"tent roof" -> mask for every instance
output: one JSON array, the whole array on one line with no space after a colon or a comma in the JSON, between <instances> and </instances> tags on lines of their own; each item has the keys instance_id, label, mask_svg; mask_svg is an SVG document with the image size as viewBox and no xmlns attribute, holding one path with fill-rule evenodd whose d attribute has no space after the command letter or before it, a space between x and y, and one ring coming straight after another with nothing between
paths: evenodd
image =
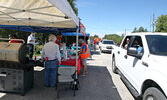
<instances>
[{"instance_id":1,"label":"tent roof","mask_svg":"<svg viewBox=\"0 0 167 100\"><path fill-rule=\"evenodd\" d=\"M0 28L7 29L16 30L30 32L44 33L48 33L63 32L75 32L76 30L76 28L64 28L50 27L35 26L30 26L16 25L0 25Z\"/></svg>"},{"instance_id":2,"label":"tent roof","mask_svg":"<svg viewBox=\"0 0 167 100\"><path fill-rule=\"evenodd\" d=\"M76 28L76 26L79 26L79 20L77 16L74 13L71 7L67 1L68 0L0 0L0 25L12 25L35 26L40 27L40 26L44 27L48 27L67 28Z\"/></svg>"},{"instance_id":3,"label":"tent roof","mask_svg":"<svg viewBox=\"0 0 167 100\"><path fill-rule=\"evenodd\" d=\"M60 34L64 35L62 36L76 36L76 32L64 32ZM81 33L77 34L80 36L85 36ZM88 34L87 32L86 36L90 36L89 32Z\"/></svg>"}]
</instances>

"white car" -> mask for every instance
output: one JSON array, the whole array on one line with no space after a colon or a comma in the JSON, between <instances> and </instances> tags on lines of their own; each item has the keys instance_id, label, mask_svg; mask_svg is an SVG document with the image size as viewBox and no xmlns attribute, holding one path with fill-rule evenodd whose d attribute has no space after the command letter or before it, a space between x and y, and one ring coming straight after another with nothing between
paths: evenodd
<instances>
[{"instance_id":1,"label":"white car","mask_svg":"<svg viewBox=\"0 0 167 100\"><path fill-rule=\"evenodd\" d=\"M114 41L112 40L102 40L99 44L99 48L101 52L111 52L113 47L113 45L115 45Z\"/></svg>"},{"instance_id":2,"label":"white car","mask_svg":"<svg viewBox=\"0 0 167 100\"><path fill-rule=\"evenodd\" d=\"M115 46L113 51L111 55L112 61L112 68L114 73L118 73L125 84L133 95L135 97L138 99L143 100L167 100L167 33L134 33L125 36L120 46L119 47ZM130 40L128 43L127 50L125 47L126 44L128 39Z\"/></svg>"}]
</instances>

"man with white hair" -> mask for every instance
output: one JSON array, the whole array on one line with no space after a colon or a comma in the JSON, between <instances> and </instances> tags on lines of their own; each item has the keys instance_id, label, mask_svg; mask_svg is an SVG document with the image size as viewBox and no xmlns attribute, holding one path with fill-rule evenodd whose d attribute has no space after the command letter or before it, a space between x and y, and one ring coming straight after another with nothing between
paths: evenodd
<instances>
[{"instance_id":1,"label":"man with white hair","mask_svg":"<svg viewBox=\"0 0 167 100\"><path fill-rule=\"evenodd\" d=\"M49 42L44 45L42 52L41 58L44 60L45 60L45 86L47 87L51 86L49 87L54 87L56 83L57 66L57 61L58 61L60 65L61 63L61 58L59 49L59 45L57 44L55 44L56 38L56 36L54 35L50 35L49 38Z\"/></svg>"}]
</instances>

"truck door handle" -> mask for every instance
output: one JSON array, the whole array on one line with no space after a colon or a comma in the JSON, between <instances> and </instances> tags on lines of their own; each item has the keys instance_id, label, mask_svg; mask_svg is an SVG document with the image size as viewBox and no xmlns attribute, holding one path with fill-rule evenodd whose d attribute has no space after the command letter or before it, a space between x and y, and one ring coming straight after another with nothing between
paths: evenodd
<instances>
[{"instance_id":1,"label":"truck door handle","mask_svg":"<svg viewBox=\"0 0 167 100\"><path fill-rule=\"evenodd\" d=\"M124 55L124 58L127 59L127 55Z\"/></svg>"},{"instance_id":2,"label":"truck door handle","mask_svg":"<svg viewBox=\"0 0 167 100\"><path fill-rule=\"evenodd\" d=\"M118 54L120 54L120 51L118 51Z\"/></svg>"}]
</instances>

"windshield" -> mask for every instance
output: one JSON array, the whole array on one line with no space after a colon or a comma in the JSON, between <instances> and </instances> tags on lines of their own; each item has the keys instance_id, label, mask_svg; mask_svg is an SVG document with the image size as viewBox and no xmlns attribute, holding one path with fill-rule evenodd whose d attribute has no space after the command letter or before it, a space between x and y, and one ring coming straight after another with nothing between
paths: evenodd
<instances>
[{"instance_id":1,"label":"windshield","mask_svg":"<svg viewBox=\"0 0 167 100\"><path fill-rule=\"evenodd\" d=\"M114 44L114 42L112 41L103 41L103 44Z\"/></svg>"},{"instance_id":2,"label":"windshield","mask_svg":"<svg viewBox=\"0 0 167 100\"><path fill-rule=\"evenodd\" d=\"M149 50L151 54L160 55L165 55L166 57L167 53L167 36L163 35L146 35L146 39L149 47Z\"/></svg>"}]
</instances>

